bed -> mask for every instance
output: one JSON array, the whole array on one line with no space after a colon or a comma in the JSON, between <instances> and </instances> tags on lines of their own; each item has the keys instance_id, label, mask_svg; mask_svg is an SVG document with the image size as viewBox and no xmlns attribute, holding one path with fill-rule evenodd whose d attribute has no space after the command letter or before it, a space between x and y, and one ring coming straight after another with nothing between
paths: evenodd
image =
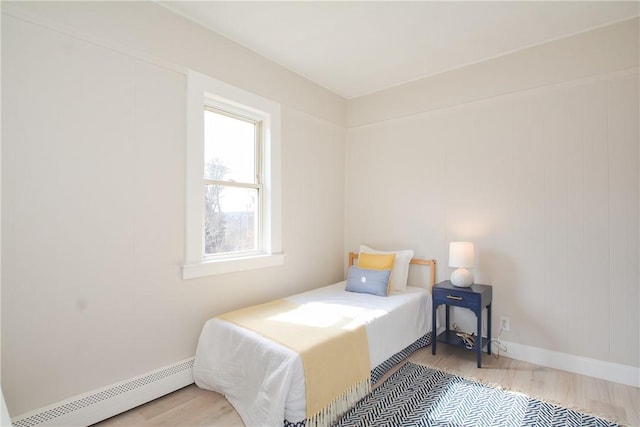
<instances>
[{"instance_id":1,"label":"bed","mask_svg":"<svg viewBox=\"0 0 640 427\"><path fill-rule=\"evenodd\" d=\"M290 346L284 344L279 338L235 322L234 318L225 314L208 320L203 327L199 340L193 370L195 382L201 388L222 393L234 407L247 426L275 426L330 425L354 403L353 399L344 401L323 415L310 418L308 411L312 402L307 394L314 387L307 387L311 382L308 365L312 365ZM355 370L342 365L346 359L354 359L357 352L366 353L366 389L358 389L358 399L389 369L413 351L431 342L431 288L435 282L436 260L414 259L405 255L407 272L410 264L416 268L430 268L425 286L407 286L403 289L390 289L387 297L355 291L346 291L354 283L351 272L361 272L354 263L356 259L365 257L361 247L360 253L349 253L349 274L347 280L279 300L279 304L289 308L277 316L269 314L255 322L261 324L268 320L286 318L288 323L304 323L307 328L312 321L313 330L324 329L325 325L336 323L335 319L350 319L342 329L361 329L365 335L364 345L350 335L337 342L321 356L319 366L326 360L325 372L318 374L321 380L328 381L332 375L340 377ZM262 305L247 308L253 315L254 308L264 312ZM395 279L404 275L396 273L397 261L393 268ZM301 340L307 333L298 333ZM336 372L329 367L338 365Z\"/></svg>"}]
</instances>

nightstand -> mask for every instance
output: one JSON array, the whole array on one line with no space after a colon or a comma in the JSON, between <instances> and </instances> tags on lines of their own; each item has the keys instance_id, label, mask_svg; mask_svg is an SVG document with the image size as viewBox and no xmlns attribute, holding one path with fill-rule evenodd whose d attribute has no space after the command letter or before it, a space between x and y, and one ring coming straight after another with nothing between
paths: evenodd
<instances>
[{"instance_id":1,"label":"nightstand","mask_svg":"<svg viewBox=\"0 0 640 427\"><path fill-rule=\"evenodd\" d=\"M466 348L466 345L462 339L456 335L456 331L450 330L450 306L464 307L473 311L477 318L477 328L475 336L475 344L473 350L475 350L477 355L477 365L480 369L482 360L482 348L486 346L487 350L487 354L491 354L491 318L492 286L479 284L474 284L467 288L454 286L449 280L436 284L432 289L432 323L433 327L432 338L432 354L436 355L436 346L437 342L442 342ZM436 332L436 323L437 307L444 304L446 308L446 317L445 330L434 339L433 338ZM487 311L487 338L482 338L482 310L486 307Z\"/></svg>"}]
</instances>

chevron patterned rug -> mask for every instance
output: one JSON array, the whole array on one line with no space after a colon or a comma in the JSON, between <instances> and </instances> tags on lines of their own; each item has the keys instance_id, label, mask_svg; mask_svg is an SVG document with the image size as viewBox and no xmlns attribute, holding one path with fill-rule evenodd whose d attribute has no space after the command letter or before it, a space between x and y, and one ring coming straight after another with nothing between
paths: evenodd
<instances>
[{"instance_id":1,"label":"chevron patterned rug","mask_svg":"<svg viewBox=\"0 0 640 427\"><path fill-rule=\"evenodd\" d=\"M510 427L517 426L618 426L606 420L532 398L524 394L492 387L424 366L408 362L340 419L336 425L341 427L354 426L485 426L489 427L500 426Z\"/></svg>"}]
</instances>

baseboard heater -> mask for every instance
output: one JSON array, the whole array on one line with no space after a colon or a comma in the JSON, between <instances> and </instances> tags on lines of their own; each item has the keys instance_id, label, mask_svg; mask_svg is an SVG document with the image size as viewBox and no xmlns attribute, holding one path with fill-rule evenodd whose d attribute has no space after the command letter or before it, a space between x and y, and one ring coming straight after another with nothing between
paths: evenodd
<instances>
[{"instance_id":1,"label":"baseboard heater","mask_svg":"<svg viewBox=\"0 0 640 427\"><path fill-rule=\"evenodd\" d=\"M87 426L104 420L194 383L192 371L194 358L192 357L160 369L87 393L70 398L22 415L12 418L12 424L16 427L47 426Z\"/></svg>"}]
</instances>

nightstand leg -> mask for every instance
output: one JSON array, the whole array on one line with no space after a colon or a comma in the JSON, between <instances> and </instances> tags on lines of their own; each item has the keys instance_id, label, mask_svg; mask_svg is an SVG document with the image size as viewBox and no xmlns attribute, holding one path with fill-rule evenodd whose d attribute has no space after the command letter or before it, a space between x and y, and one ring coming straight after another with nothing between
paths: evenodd
<instances>
[{"instance_id":1,"label":"nightstand leg","mask_svg":"<svg viewBox=\"0 0 640 427\"><path fill-rule=\"evenodd\" d=\"M491 339L492 333L491 335L492 325L492 315L491 304L487 304L487 326L488 330L487 335L487 352L490 356L491 354Z\"/></svg>"},{"instance_id":2,"label":"nightstand leg","mask_svg":"<svg viewBox=\"0 0 640 427\"><path fill-rule=\"evenodd\" d=\"M476 344L477 360L477 364L478 368L481 368L482 356L482 310L480 307L480 311L476 313L477 317L477 325Z\"/></svg>"},{"instance_id":3,"label":"nightstand leg","mask_svg":"<svg viewBox=\"0 0 640 427\"><path fill-rule=\"evenodd\" d=\"M445 305L445 330L447 331L447 335L450 328L450 307L449 305Z\"/></svg>"}]
</instances>

